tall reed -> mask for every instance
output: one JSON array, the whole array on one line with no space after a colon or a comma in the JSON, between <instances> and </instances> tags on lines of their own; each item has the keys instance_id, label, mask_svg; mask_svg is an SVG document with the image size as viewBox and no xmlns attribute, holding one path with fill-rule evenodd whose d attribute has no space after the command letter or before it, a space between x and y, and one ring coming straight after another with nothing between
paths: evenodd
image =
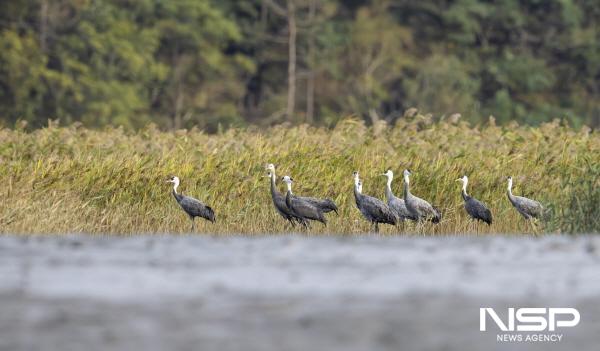
<instances>
[{"instance_id":1,"label":"tall reed","mask_svg":"<svg viewBox=\"0 0 600 351\"><path fill-rule=\"evenodd\" d=\"M354 119L346 119L332 129L298 126L278 126L266 129L232 129L216 135L208 135L198 130L162 132L152 125L138 132L127 132L116 127L98 131L74 126L62 128L54 125L32 132L0 129L0 180L1 184L0 231L6 233L57 233L72 232L125 234L147 232L186 233L190 223L171 195L171 185L164 182L168 175L177 175L183 180L179 189L212 205L217 215L217 224L197 223L198 231L212 233L277 233L296 230L288 227L273 209L263 166L268 162L276 164L279 177L287 173L294 177L296 194L333 198L340 208L339 216L329 215L329 226L314 225L309 233L353 234L367 231L369 227L354 205L352 171L361 171L365 193L383 198L385 179L378 175L390 167L398 176L405 167L413 171L412 192L440 207L445 217L439 226L406 224L400 228L384 226L383 233L445 234L450 233L524 233L532 230L511 206L506 196L506 176L511 175L515 178L514 193L538 199L549 209L548 223L537 226L537 231L598 232L600 135L587 129L575 130L556 121L536 127L513 125L500 127L491 122L484 126L471 126L465 122L431 121L420 115L410 119L402 119L393 126L382 123L369 127ZM470 223L464 210L457 177L469 175L469 193L489 205L494 217L493 226ZM396 177L392 187L398 196L402 195L401 177Z\"/></svg>"}]
</instances>

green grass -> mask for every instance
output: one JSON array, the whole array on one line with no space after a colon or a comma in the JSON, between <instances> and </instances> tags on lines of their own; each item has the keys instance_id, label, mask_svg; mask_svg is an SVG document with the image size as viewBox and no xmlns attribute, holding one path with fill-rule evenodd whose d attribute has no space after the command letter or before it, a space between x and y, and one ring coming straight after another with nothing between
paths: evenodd
<instances>
[{"instance_id":1,"label":"green grass","mask_svg":"<svg viewBox=\"0 0 600 351\"><path fill-rule=\"evenodd\" d=\"M4 129L0 130L0 177L2 202L0 206L0 233L52 233L75 232L96 233L185 232L189 231L189 220L171 196L171 184L164 183L168 175L177 175L183 180L179 189L212 205L217 215L216 225L197 220L198 232L223 233L273 233L291 230L276 213L270 199L268 178L263 178L265 163L276 163L279 177L287 173L295 178L295 194L333 198L340 208L339 216L328 215L330 221L327 229L316 223L310 233L360 233L370 229L354 205L352 171L359 170L364 183L364 193L383 198L385 178L377 175L390 167L398 176L405 167L413 171L411 186L414 194L430 201L442 210L444 217L440 226L407 224L403 229L383 226L383 233L407 232L424 234L465 233L522 233L531 230L511 206L506 196L506 176L512 175L516 183L512 193L537 199L549 209L548 222L539 224L537 231L599 231L599 194L600 134L585 129L578 131L554 122L536 128L525 126L471 126L465 123L431 122L419 115L412 119L403 119L394 126L382 124L370 127L349 118L331 129L303 126L291 127L279 126L264 130L232 130L216 135L208 135L196 130L166 133L152 126L133 134L120 129L90 130L75 126L64 128L53 126L32 132ZM464 211L459 183L454 180L465 174L469 176L469 193L488 204L495 218L492 227L471 225ZM401 177L397 177L393 185L396 195L401 196Z\"/></svg>"}]
</instances>

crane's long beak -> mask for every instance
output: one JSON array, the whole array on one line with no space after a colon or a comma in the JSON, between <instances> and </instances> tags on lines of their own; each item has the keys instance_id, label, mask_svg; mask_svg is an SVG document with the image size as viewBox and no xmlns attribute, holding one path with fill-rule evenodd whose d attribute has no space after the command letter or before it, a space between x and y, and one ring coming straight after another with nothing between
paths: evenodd
<instances>
[{"instance_id":1,"label":"crane's long beak","mask_svg":"<svg viewBox=\"0 0 600 351\"><path fill-rule=\"evenodd\" d=\"M458 178L460 179L456 179L455 181L462 181L462 179Z\"/></svg>"}]
</instances>

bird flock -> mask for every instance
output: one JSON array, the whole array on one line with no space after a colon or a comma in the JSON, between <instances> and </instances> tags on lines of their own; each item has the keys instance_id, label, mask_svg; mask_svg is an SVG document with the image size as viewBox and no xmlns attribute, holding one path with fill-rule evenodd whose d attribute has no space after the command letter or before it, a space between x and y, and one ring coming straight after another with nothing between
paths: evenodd
<instances>
[{"instance_id":1,"label":"bird flock","mask_svg":"<svg viewBox=\"0 0 600 351\"><path fill-rule=\"evenodd\" d=\"M411 171L407 169L403 171L403 194L401 198L394 195L392 188L392 182L395 176L391 169L380 175L387 178L385 190L386 201L362 193L362 182L358 171L353 172L354 188L354 195L356 206L364 218L368 221L375 232L379 232L379 224L387 224L395 226L410 221L419 223L430 222L436 224L441 222L442 214L440 210L429 202L412 194L410 186ZM322 199L314 197L298 196L292 192L292 186L294 179L288 175L281 177L281 181L286 184L286 193L280 193L277 188L277 178L274 164L267 164L265 169L267 173L266 177L270 178L270 191L273 204L278 214L292 226L298 225L309 229L311 221L319 222L326 226L328 221L324 214L332 212L338 213L338 207L332 199ZM195 230L195 218L200 217L214 223L216 219L214 210L199 200L176 192L181 180L176 176L172 176L166 181L173 184L172 195L189 217L192 223L191 231ZM493 221L491 212L485 204L467 193L468 178L466 175L456 180L462 182L462 195L465 210L471 219L491 225ZM537 201L512 194L513 177L508 177L507 195L510 202L517 211L529 222L534 219L542 217L544 207Z\"/></svg>"}]
</instances>

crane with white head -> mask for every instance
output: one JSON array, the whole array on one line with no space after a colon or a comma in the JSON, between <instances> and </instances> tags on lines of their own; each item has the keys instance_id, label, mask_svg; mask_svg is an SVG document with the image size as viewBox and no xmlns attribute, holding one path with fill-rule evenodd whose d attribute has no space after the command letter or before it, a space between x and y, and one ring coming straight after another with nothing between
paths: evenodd
<instances>
[{"instance_id":1,"label":"crane with white head","mask_svg":"<svg viewBox=\"0 0 600 351\"><path fill-rule=\"evenodd\" d=\"M407 169L403 171L404 181L404 200L407 208L413 217L418 221L428 220L434 223L439 223L441 220L441 212L437 208L433 206L428 202L418 197L413 195L410 191L410 179L411 171Z\"/></svg>"},{"instance_id":2,"label":"crane with white head","mask_svg":"<svg viewBox=\"0 0 600 351\"><path fill-rule=\"evenodd\" d=\"M388 169L385 173L380 175L387 177L387 180L385 192L388 206L401 221L404 221L408 219L415 220L415 219L407 208L404 199L399 198L395 196L391 188L392 183L394 175L392 171Z\"/></svg>"},{"instance_id":3,"label":"crane with white head","mask_svg":"<svg viewBox=\"0 0 600 351\"><path fill-rule=\"evenodd\" d=\"M299 217L303 219L304 221L309 220L318 221L326 225L327 222L325 218L321 209L315 206L311 203L300 198L295 196L292 192L292 186L293 180L290 176L286 176L282 177L282 181L287 184L286 205L291 210L294 215Z\"/></svg>"},{"instance_id":4,"label":"crane with white head","mask_svg":"<svg viewBox=\"0 0 600 351\"><path fill-rule=\"evenodd\" d=\"M188 214L192 222L191 230L194 231L195 227L195 217L200 217L214 223L216 221L215 214L212 208L206 205L202 202L192 197L186 196L177 192L177 189L180 184L180 179L176 176L172 176L166 181L173 184L173 188L172 193L176 200L184 211Z\"/></svg>"},{"instance_id":5,"label":"crane with white head","mask_svg":"<svg viewBox=\"0 0 600 351\"><path fill-rule=\"evenodd\" d=\"M359 178L359 174L356 170L353 174L354 182L354 190L355 200L357 207L365 219L370 222L375 229L375 233L379 231L378 223L395 225L398 223L399 219L389 207L389 206L382 201L374 197L362 194L362 183Z\"/></svg>"},{"instance_id":6,"label":"crane with white head","mask_svg":"<svg viewBox=\"0 0 600 351\"><path fill-rule=\"evenodd\" d=\"M274 166L273 169L268 171L267 175L270 179L270 191L273 204L277 212L294 227L297 222L305 225L304 220L297 216L290 210L286 204L285 195L281 193L277 190L276 184L276 180L274 170Z\"/></svg>"},{"instance_id":7,"label":"crane with white head","mask_svg":"<svg viewBox=\"0 0 600 351\"><path fill-rule=\"evenodd\" d=\"M334 201L328 198L326 199L321 199L313 197L297 196L297 198L310 203L314 206L318 208L324 213L334 212L338 215L338 210L337 206ZM272 164L268 164L266 168L271 173L274 178L275 176L275 166Z\"/></svg>"},{"instance_id":8,"label":"crane with white head","mask_svg":"<svg viewBox=\"0 0 600 351\"><path fill-rule=\"evenodd\" d=\"M508 198L511 203L515 208L525 219L530 220L534 218L540 218L543 213L543 206L539 202L525 197L519 196L513 196L512 191L513 180L511 176L507 178L508 182L507 193Z\"/></svg>"},{"instance_id":9,"label":"crane with white head","mask_svg":"<svg viewBox=\"0 0 600 351\"><path fill-rule=\"evenodd\" d=\"M462 190L461 194L464 201L464 207L467 212L472 219L482 221L490 225L492 224L492 215L490 210L480 201L467 194L468 177L465 175L455 181L462 181Z\"/></svg>"}]
</instances>

